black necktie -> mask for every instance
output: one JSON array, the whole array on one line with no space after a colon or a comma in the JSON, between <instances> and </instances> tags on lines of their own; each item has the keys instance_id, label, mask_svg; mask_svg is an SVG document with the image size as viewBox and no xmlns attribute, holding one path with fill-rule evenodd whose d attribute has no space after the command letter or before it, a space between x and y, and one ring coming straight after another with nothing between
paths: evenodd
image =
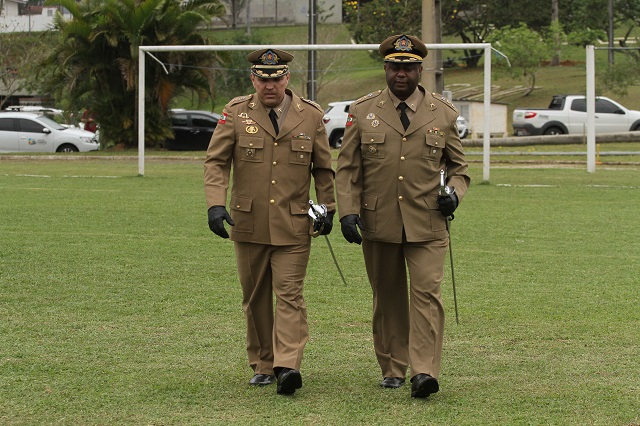
<instances>
[{"instance_id":1,"label":"black necktie","mask_svg":"<svg viewBox=\"0 0 640 426\"><path fill-rule=\"evenodd\" d=\"M274 109L271 109L269 113L269 117L273 125L276 135L279 133L279 128L277 120L277 115Z\"/></svg>"},{"instance_id":2,"label":"black necktie","mask_svg":"<svg viewBox=\"0 0 640 426\"><path fill-rule=\"evenodd\" d=\"M401 102L398 107L400 110L400 119L405 131L409 126L410 122L408 117L406 113L406 110L408 106L405 102Z\"/></svg>"}]
</instances>

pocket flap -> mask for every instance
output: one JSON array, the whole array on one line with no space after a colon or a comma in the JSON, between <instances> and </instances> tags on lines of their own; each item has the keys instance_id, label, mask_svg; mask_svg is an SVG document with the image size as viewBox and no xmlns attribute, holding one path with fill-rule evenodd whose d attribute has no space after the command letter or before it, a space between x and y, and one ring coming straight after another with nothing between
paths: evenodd
<instances>
[{"instance_id":1,"label":"pocket flap","mask_svg":"<svg viewBox=\"0 0 640 426\"><path fill-rule=\"evenodd\" d=\"M291 140L291 149L294 151L312 152L312 141L308 139L303 139L295 138Z\"/></svg>"},{"instance_id":2,"label":"pocket flap","mask_svg":"<svg viewBox=\"0 0 640 426\"><path fill-rule=\"evenodd\" d=\"M308 201L291 201L290 204L290 213L293 215L304 215L308 213L309 205Z\"/></svg>"},{"instance_id":3,"label":"pocket flap","mask_svg":"<svg viewBox=\"0 0 640 426\"><path fill-rule=\"evenodd\" d=\"M375 144L384 143L385 137L385 133L363 132L362 136L361 137L361 143L364 144Z\"/></svg>"},{"instance_id":4,"label":"pocket flap","mask_svg":"<svg viewBox=\"0 0 640 426\"><path fill-rule=\"evenodd\" d=\"M250 212L252 205L252 199L250 198L239 196L231 196L230 207L231 209L246 212Z\"/></svg>"},{"instance_id":5,"label":"pocket flap","mask_svg":"<svg viewBox=\"0 0 640 426\"><path fill-rule=\"evenodd\" d=\"M426 135L426 145L433 147L441 148L445 148L445 140L444 133L438 130L430 129Z\"/></svg>"},{"instance_id":6,"label":"pocket flap","mask_svg":"<svg viewBox=\"0 0 640 426\"><path fill-rule=\"evenodd\" d=\"M362 209L371 210L375 210L376 208L377 201L378 197L374 195L368 194L363 194L361 202L361 207Z\"/></svg>"},{"instance_id":7,"label":"pocket flap","mask_svg":"<svg viewBox=\"0 0 640 426\"><path fill-rule=\"evenodd\" d=\"M256 148L260 149L263 148L264 142L264 138L252 136L241 135L239 136L238 145L242 148Z\"/></svg>"},{"instance_id":8,"label":"pocket flap","mask_svg":"<svg viewBox=\"0 0 640 426\"><path fill-rule=\"evenodd\" d=\"M438 210L439 208L437 202L437 198L433 197L424 197L424 200L427 206L430 210Z\"/></svg>"}]
</instances>

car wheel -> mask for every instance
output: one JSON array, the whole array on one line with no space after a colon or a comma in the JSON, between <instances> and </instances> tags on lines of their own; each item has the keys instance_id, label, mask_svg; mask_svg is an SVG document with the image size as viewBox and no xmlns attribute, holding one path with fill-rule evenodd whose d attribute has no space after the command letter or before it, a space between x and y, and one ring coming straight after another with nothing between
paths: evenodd
<instances>
[{"instance_id":1,"label":"car wheel","mask_svg":"<svg viewBox=\"0 0 640 426\"><path fill-rule=\"evenodd\" d=\"M56 152L65 153L79 152L79 149L73 145L69 144L64 144L59 147L58 148Z\"/></svg>"},{"instance_id":2,"label":"car wheel","mask_svg":"<svg viewBox=\"0 0 640 426\"><path fill-rule=\"evenodd\" d=\"M469 131L467 130L465 130L460 138L463 139L464 139L469 135Z\"/></svg>"},{"instance_id":3,"label":"car wheel","mask_svg":"<svg viewBox=\"0 0 640 426\"><path fill-rule=\"evenodd\" d=\"M558 127L553 126L548 128L544 131L544 135L561 135L565 133Z\"/></svg>"},{"instance_id":4,"label":"car wheel","mask_svg":"<svg viewBox=\"0 0 640 426\"><path fill-rule=\"evenodd\" d=\"M330 140L330 146L333 148L339 148L341 147L344 131L341 130L337 130L332 133Z\"/></svg>"}]
</instances>

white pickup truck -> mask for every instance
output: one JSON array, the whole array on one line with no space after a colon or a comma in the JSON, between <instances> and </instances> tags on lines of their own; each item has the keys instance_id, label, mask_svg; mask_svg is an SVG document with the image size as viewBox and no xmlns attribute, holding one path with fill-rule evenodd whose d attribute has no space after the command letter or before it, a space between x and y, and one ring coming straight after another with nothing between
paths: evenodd
<instances>
[{"instance_id":1,"label":"white pickup truck","mask_svg":"<svg viewBox=\"0 0 640 426\"><path fill-rule=\"evenodd\" d=\"M513 128L515 136L569 134L582 134L586 132L586 101L585 96L575 95L555 95L547 109L527 108L516 108L513 113ZM640 131L640 111L630 110L610 99L603 97L596 97L595 104L595 119L596 133L611 133L633 131Z\"/></svg>"}]
</instances>

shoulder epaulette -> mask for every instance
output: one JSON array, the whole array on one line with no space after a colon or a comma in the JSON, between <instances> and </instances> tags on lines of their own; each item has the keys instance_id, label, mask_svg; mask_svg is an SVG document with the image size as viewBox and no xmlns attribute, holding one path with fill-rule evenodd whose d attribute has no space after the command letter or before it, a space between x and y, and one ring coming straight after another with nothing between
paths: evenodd
<instances>
[{"instance_id":1,"label":"shoulder epaulette","mask_svg":"<svg viewBox=\"0 0 640 426\"><path fill-rule=\"evenodd\" d=\"M432 96L436 99L440 101L449 107L457 113L459 113L459 112L455 106L444 96L441 94L436 93L432 93Z\"/></svg>"},{"instance_id":2,"label":"shoulder epaulette","mask_svg":"<svg viewBox=\"0 0 640 426\"><path fill-rule=\"evenodd\" d=\"M251 99L252 95L245 95L243 96L239 96L234 98L230 101L229 101L228 105L234 105L250 99Z\"/></svg>"},{"instance_id":3,"label":"shoulder epaulette","mask_svg":"<svg viewBox=\"0 0 640 426\"><path fill-rule=\"evenodd\" d=\"M301 98L303 101L311 105L312 105L318 109L319 111L324 112L324 111L321 106L317 103L309 99L303 98Z\"/></svg>"},{"instance_id":4,"label":"shoulder epaulette","mask_svg":"<svg viewBox=\"0 0 640 426\"><path fill-rule=\"evenodd\" d=\"M377 90L379 91L368 93L370 94L365 95L353 102L354 104L359 103L368 99L370 99L374 98L378 96L382 93L382 90Z\"/></svg>"}]
</instances>

